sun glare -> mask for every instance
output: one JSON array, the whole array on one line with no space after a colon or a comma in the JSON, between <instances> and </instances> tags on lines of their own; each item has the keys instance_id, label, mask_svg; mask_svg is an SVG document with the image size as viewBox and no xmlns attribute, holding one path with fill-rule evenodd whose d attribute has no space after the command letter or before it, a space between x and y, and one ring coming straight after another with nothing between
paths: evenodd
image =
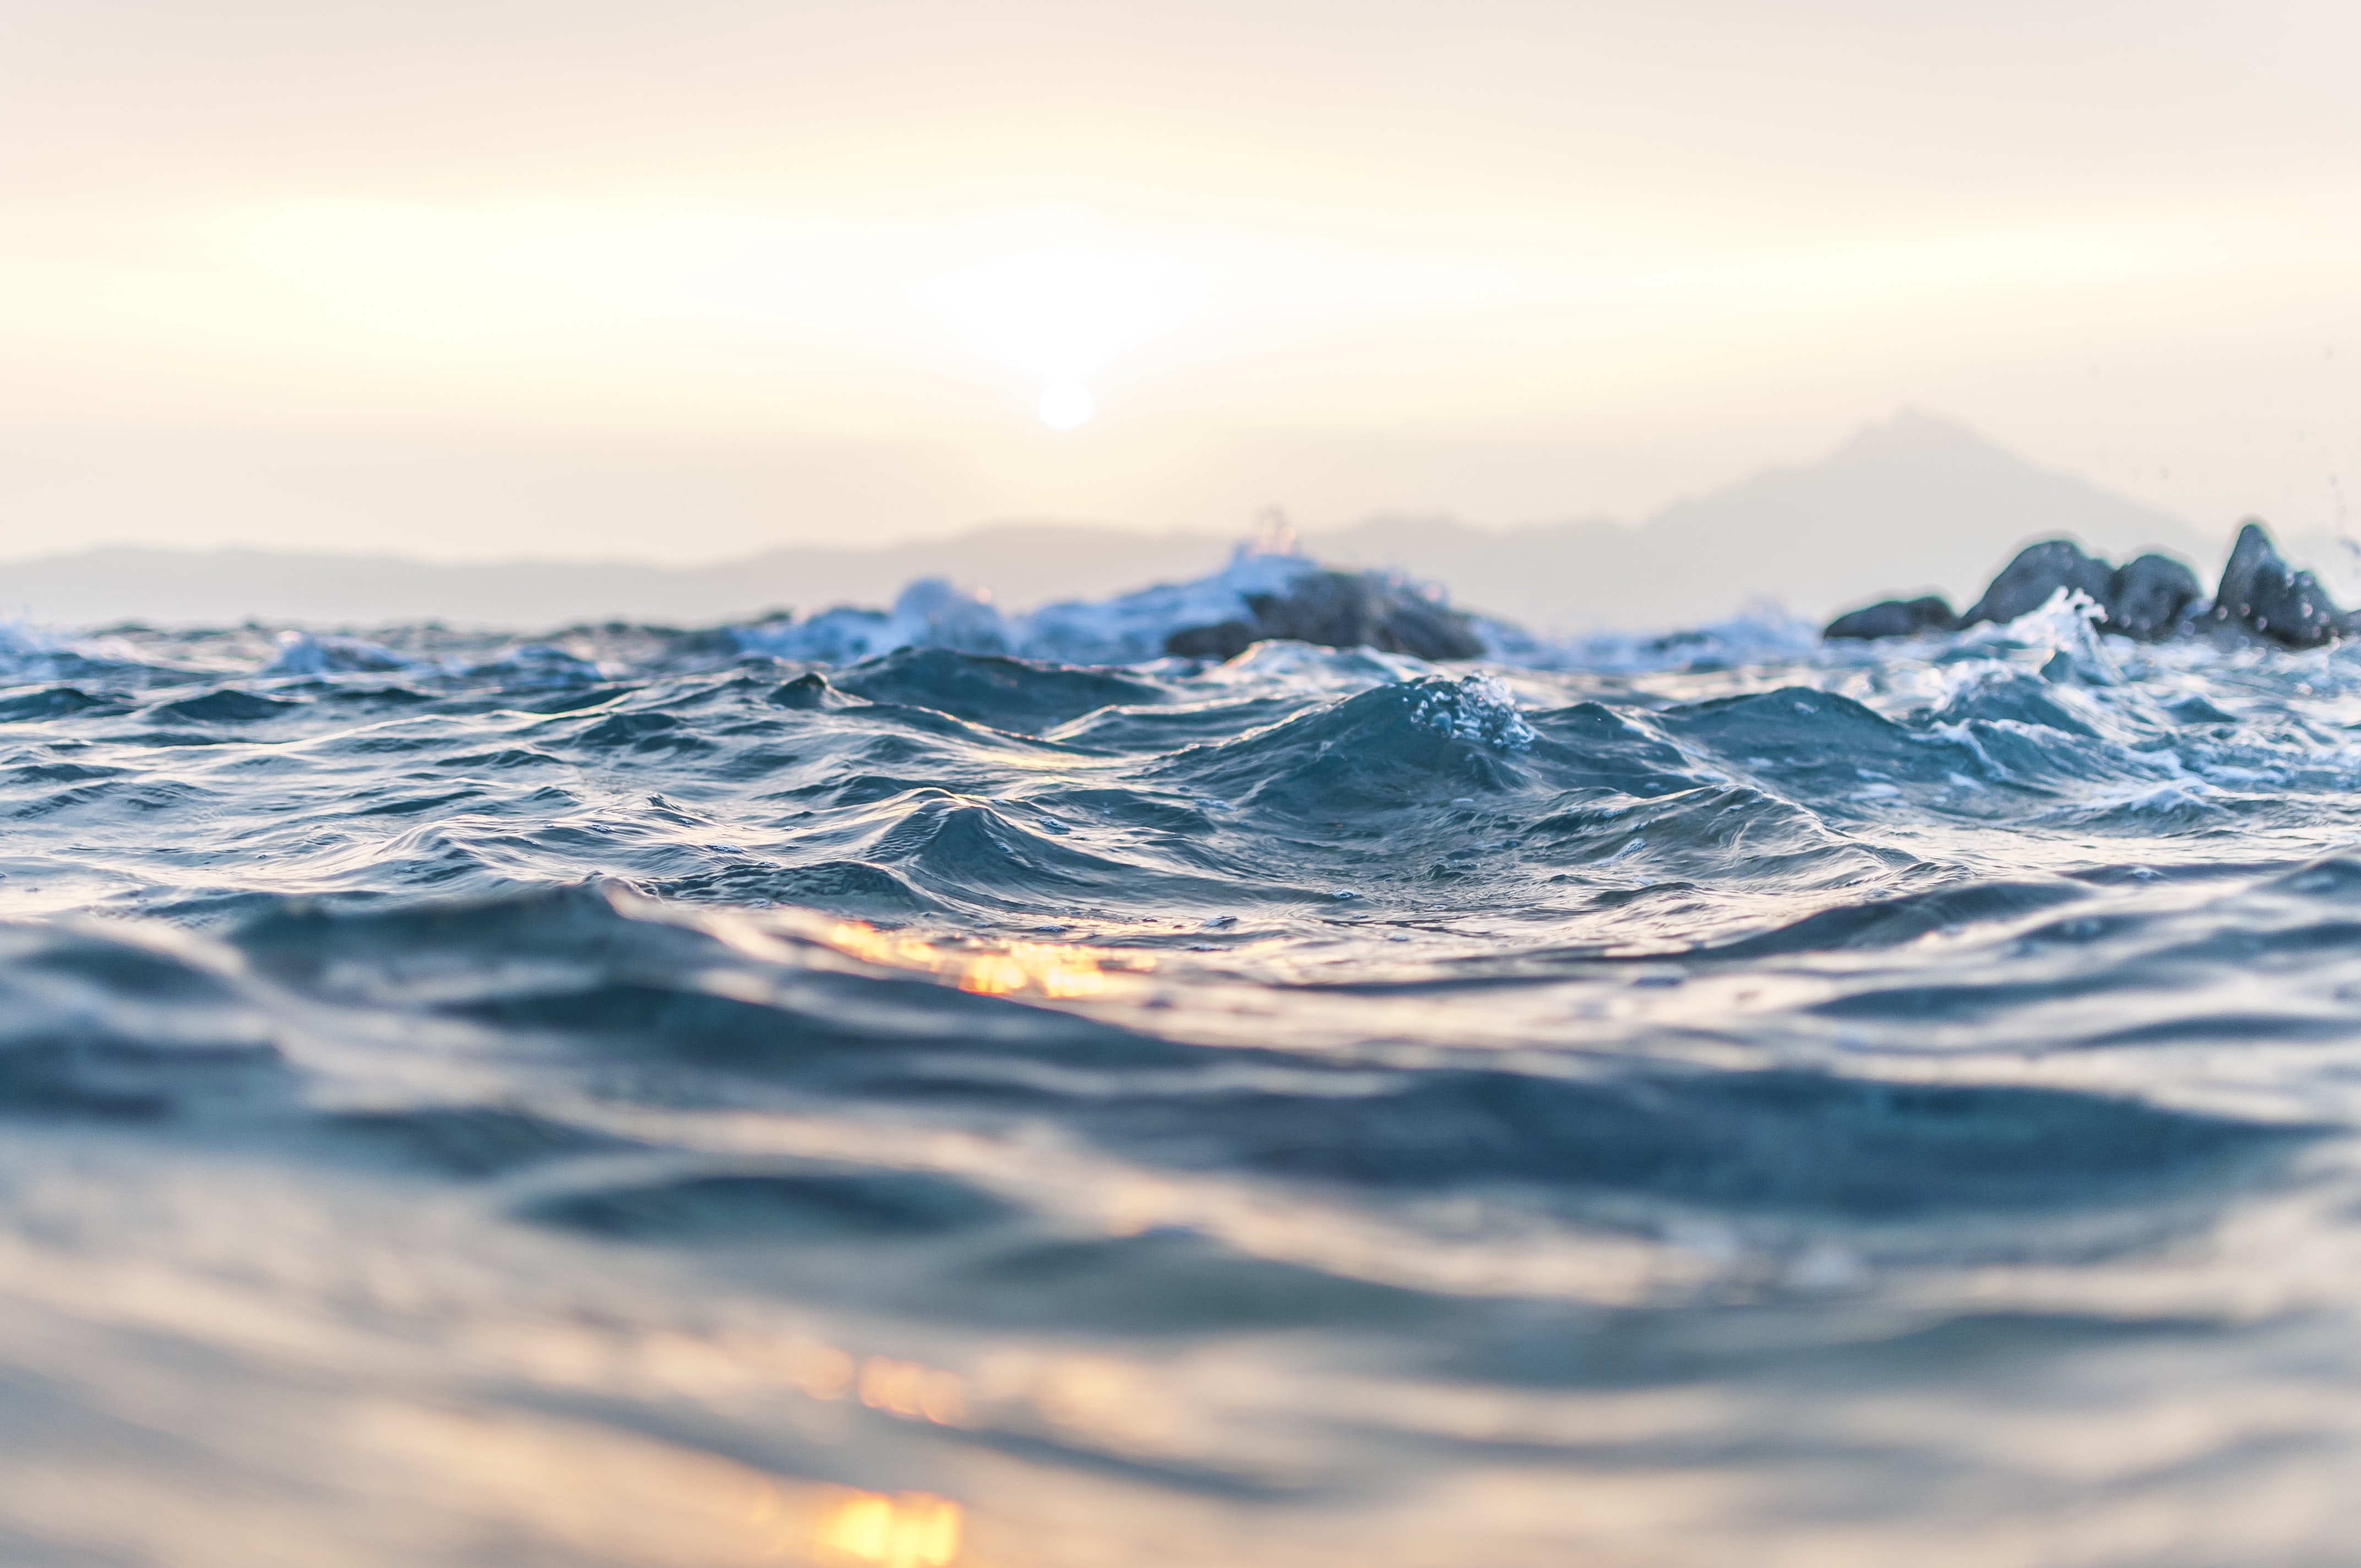
<instances>
[{"instance_id":1,"label":"sun glare","mask_svg":"<svg viewBox=\"0 0 2361 1568\"><path fill-rule=\"evenodd\" d=\"M1045 382L1037 409L1044 424L1060 431L1075 429L1092 419L1096 402L1084 382L1113 356L1158 324L1176 305L1180 287L1172 260L1151 248L1061 220L1016 225L985 237L936 291L942 305L968 332L1001 359Z\"/></svg>"},{"instance_id":2,"label":"sun glare","mask_svg":"<svg viewBox=\"0 0 2361 1568\"><path fill-rule=\"evenodd\" d=\"M1072 378L1052 381L1042 392L1038 404L1038 412L1042 422L1053 430L1063 431L1072 430L1088 422L1095 412L1095 400L1086 386Z\"/></svg>"}]
</instances>

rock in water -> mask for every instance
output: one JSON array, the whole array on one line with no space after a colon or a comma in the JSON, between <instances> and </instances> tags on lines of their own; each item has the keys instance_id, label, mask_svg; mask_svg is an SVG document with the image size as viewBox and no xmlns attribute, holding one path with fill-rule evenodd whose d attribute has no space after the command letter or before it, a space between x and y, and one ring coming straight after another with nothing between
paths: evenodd
<instances>
[{"instance_id":1,"label":"rock in water","mask_svg":"<svg viewBox=\"0 0 2361 1568\"><path fill-rule=\"evenodd\" d=\"M2343 631L2343 616L2310 572L2292 569L2278 554L2261 523L2250 520L2242 527L2218 587L2210 618L2218 622L2240 625L2290 647L2312 647L2333 641Z\"/></svg>"},{"instance_id":2,"label":"rock in water","mask_svg":"<svg viewBox=\"0 0 2361 1568\"><path fill-rule=\"evenodd\" d=\"M1822 635L1826 640L1850 639L1868 640L1956 630L1961 623L1947 601L1940 597L1929 596L1909 600L1887 600L1840 615L1826 628Z\"/></svg>"},{"instance_id":3,"label":"rock in water","mask_svg":"<svg viewBox=\"0 0 2361 1568\"><path fill-rule=\"evenodd\" d=\"M1245 598L1254 620L1229 620L1176 630L1166 640L1165 652L1172 655L1227 659L1263 639L1289 639L1336 648L1364 646L1436 661L1476 658L1486 651L1465 615L1411 594L1380 575L1320 571L1299 576L1283 594L1249 594Z\"/></svg>"},{"instance_id":4,"label":"rock in water","mask_svg":"<svg viewBox=\"0 0 2361 1568\"><path fill-rule=\"evenodd\" d=\"M1254 625L1245 620L1231 620L1211 624L1190 627L1172 631L1164 641L1164 651L1167 655L1226 661L1237 655L1257 640L1258 634Z\"/></svg>"},{"instance_id":5,"label":"rock in water","mask_svg":"<svg viewBox=\"0 0 2361 1568\"><path fill-rule=\"evenodd\" d=\"M2114 570L2103 602L2105 611L2103 630L2143 641L2158 641L2171 634L2179 626L2182 613L2201 598L2202 590L2195 574L2185 564L2159 554L2147 553Z\"/></svg>"},{"instance_id":6,"label":"rock in water","mask_svg":"<svg viewBox=\"0 0 2361 1568\"><path fill-rule=\"evenodd\" d=\"M2048 603L2061 589L2084 593L2100 608L2102 630L2143 641L2159 641L2182 629L2190 610L2202 598L2199 580L2187 565L2159 554L2146 554L2116 568L2065 540L2049 540L2026 547L2008 564L1965 614L1955 619L1940 598L1884 601L1839 617L1822 633L1826 639L1872 639L1960 629L1983 622L2006 623ZM2220 624L2239 626L2290 647L2313 647L2334 640L2348 630L2347 620L2311 573L2293 569L2278 554L2263 527L2250 521L2241 529L2207 619Z\"/></svg>"},{"instance_id":7,"label":"rock in water","mask_svg":"<svg viewBox=\"0 0 2361 1568\"><path fill-rule=\"evenodd\" d=\"M1963 626L1982 622L2005 623L2045 605L2060 587L2083 592L2096 604L2105 604L2114 574L2106 562L2085 555L2073 543L2064 540L2048 540L2026 547L1991 582L1981 599L1961 617Z\"/></svg>"},{"instance_id":8,"label":"rock in water","mask_svg":"<svg viewBox=\"0 0 2361 1568\"><path fill-rule=\"evenodd\" d=\"M1335 647L1367 646L1435 660L1479 657L1484 648L1462 615L1406 592L1376 575L1320 572L1300 578L1284 596L1255 595L1247 600L1263 634Z\"/></svg>"}]
</instances>

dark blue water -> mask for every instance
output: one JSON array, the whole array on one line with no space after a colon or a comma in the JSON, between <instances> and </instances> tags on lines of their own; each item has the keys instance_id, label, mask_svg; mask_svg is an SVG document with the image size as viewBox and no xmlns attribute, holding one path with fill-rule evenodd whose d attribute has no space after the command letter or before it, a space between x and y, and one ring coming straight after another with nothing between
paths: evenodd
<instances>
[{"instance_id":1,"label":"dark blue water","mask_svg":"<svg viewBox=\"0 0 2361 1568\"><path fill-rule=\"evenodd\" d=\"M1082 668L926 647L818 667L770 634L605 628L531 643L413 627L357 642L239 630L14 638L0 714L0 1562L28 1564L1852 1564L2361 1563L2361 653L2121 643L2060 609L1949 639L1821 650L1774 627L1542 651L1473 666L1266 643L1232 663Z\"/></svg>"}]
</instances>

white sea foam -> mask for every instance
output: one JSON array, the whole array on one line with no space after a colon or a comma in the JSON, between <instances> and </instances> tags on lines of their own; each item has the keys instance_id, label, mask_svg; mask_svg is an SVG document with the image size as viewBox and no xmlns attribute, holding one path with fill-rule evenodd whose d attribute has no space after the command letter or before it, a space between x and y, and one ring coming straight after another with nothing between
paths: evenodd
<instances>
[{"instance_id":1,"label":"white sea foam","mask_svg":"<svg viewBox=\"0 0 2361 1568\"><path fill-rule=\"evenodd\" d=\"M1281 594L1317 565L1290 548L1268 548L1251 543L1240 545L1222 571L1191 582L1154 587L1104 601L1056 603L1027 613L1005 615L984 595L934 577L909 584L889 611L838 607L804 617L732 628L732 634L745 650L796 660L842 663L906 648L939 647L976 653L1006 654L1075 664L1128 664L1161 658L1168 637L1183 629L1253 619L1248 595Z\"/></svg>"},{"instance_id":2,"label":"white sea foam","mask_svg":"<svg viewBox=\"0 0 2361 1568\"><path fill-rule=\"evenodd\" d=\"M1454 738L1510 750L1520 750L1532 746L1536 733L1518 710L1513 694L1497 677L1478 673L1454 683L1422 688L1412 716L1422 724Z\"/></svg>"},{"instance_id":3,"label":"white sea foam","mask_svg":"<svg viewBox=\"0 0 2361 1568\"><path fill-rule=\"evenodd\" d=\"M357 672L390 672L412 667L416 662L377 644L356 637L289 629L276 634L274 655L259 673L269 675L299 675Z\"/></svg>"}]
</instances>

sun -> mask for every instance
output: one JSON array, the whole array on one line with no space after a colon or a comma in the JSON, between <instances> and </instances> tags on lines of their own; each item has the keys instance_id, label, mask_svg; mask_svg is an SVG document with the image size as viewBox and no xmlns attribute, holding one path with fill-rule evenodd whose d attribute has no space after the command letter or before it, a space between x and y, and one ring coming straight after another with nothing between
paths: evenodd
<instances>
[{"instance_id":1,"label":"sun","mask_svg":"<svg viewBox=\"0 0 2361 1568\"><path fill-rule=\"evenodd\" d=\"M1107 234L1072 220L1056 219L1015 224L977 238L935 291L939 302L971 335L1005 362L1038 378L1044 387L1036 408L1043 423L1058 431L1073 430L1091 421L1097 404L1085 381L1111 357L1161 321L1176 304L1178 288L1174 262L1155 247Z\"/></svg>"},{"instance_id":2,"label":"sun","mask_svg":"<svg viewBox=\"0 0 2361 1568\"><path fill-rule=\"evenodd\" d=\"M1052 430L1064 431L1075 429L1087 422L1095 411L1095 400L1086 386L1071 378L1051 381L1042 393L1037 409L1041 421Z\"/></svg>"}]
</instances>

